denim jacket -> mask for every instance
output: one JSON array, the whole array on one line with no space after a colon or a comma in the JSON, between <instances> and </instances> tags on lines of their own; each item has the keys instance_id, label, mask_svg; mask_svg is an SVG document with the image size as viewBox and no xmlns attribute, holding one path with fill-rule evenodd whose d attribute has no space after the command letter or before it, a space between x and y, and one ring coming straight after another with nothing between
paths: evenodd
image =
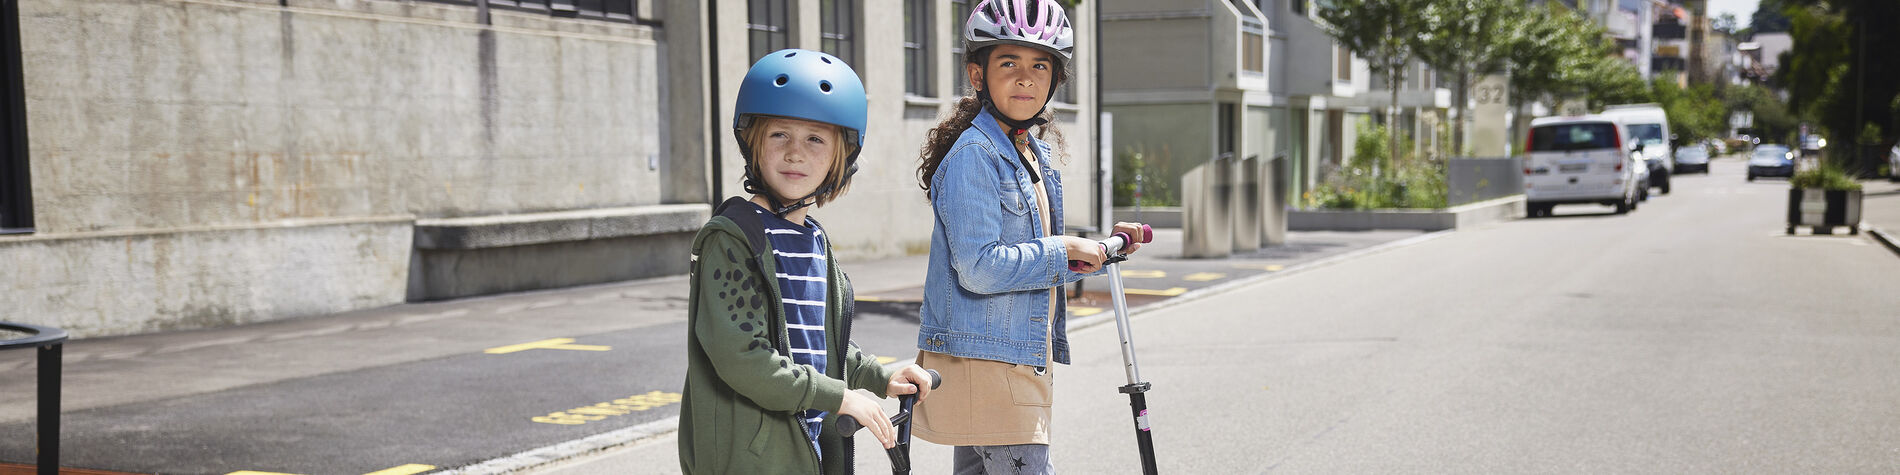
<instances>
[{"instance_id":1,"label":"denim jacket","mask_svg":"<svg viewBox=\"0 0 1900 475\"><path fill-rule=\"evenodd\" d=\"M1066 294L1058 294L1053 326L1044 321L1050 314L1049 289L1089 276L1069 270L1066 249L1058 238L1047 235L1041 227L1033 180L1001 127L986 109L974 118L973 125L961 134L932 176L930 193L934 222L918 341L920 350L1045 368L1051 360L1070 364L1065 320ZM1052 229L1063 230L1062 179L1049 165L1050 145L1034 139L1035 159L1049 200Z\"/></svg>"}]
</instances>

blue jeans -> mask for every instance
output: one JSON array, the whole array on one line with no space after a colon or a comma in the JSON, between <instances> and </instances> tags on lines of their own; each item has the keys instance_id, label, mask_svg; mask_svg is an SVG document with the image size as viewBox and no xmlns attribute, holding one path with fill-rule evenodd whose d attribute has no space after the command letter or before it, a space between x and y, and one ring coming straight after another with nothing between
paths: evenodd
<instances>
[{"instance_id":1,"label":"blue jeans","mask_svg":"<svg viewBox=\"0 0 1900 475\"><path fill-rule=\"evenodd\" d=\"M999 475L1003 474L1016 475L1053 475L1053 467L1048 457L1049 446L1042 444L1025 444L1021 445L986 446L957 446L954 450L954 474L959 475Z\"/></svg>"}]
</instances>

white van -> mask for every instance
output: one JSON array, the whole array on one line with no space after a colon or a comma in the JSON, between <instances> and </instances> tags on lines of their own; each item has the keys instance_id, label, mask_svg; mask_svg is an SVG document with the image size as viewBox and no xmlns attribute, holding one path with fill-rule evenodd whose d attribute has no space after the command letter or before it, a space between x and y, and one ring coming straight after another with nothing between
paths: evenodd
<instances>
[{"instance_id":1,"label":"white van","mask_svg":"<svg viewBox=\"0 0 1900 475\"><path fill-rule=\"evenodd\" d=\"M1555 205L1586 203L1614 206L1619 215L1636 209L1642 191L1640 170L1644 165L1639 155L1631 150L1625 128L1613 118L1596 115L1538 118L1533 120L1527 137L1523 163L1528 211L1531 217L1548 216Z\"/></svg>"},{"instance_id":2,"label":"white van","mask_svg":"<svg viewBox=\"0 0 1900 475\"><path fill-rule=\"evenodd\" d=\"M1673 136L1668 123L1666 113L1660 105L1652 103L1607 106L1601 115L1622 122L1627 130L1627 136L1631 137L1632 149L1636 143L1644 146L1644 158L1650 173L1649 186L1660 188L1663 194L1667 194L1671 191L1670 181L1674 171L1673 148L1670 144Z\"/></svg>"}]
</instances>

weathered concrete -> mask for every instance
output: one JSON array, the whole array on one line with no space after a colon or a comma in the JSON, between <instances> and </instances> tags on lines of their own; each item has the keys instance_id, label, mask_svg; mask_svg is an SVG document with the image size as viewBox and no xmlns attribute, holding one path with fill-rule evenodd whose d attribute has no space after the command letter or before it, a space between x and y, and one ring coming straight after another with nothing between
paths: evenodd
<instances>
[{"instance_id":1,"label":"weathered concrete","mask_svg":"<svg viewBox=\"0 0 1900 475\"><path fill-rule=\"evenodd\" d=\"M304 220L359 220L382 216L445 218L661 204L665 174L650 158L664 152L660 124L659 48L651 26L496 10L488 27L470 6L431 2L337 0L137 0L31 0L19 5L36 237L0 237L19 266L43 269L32 277L10 271L0 290L39 323L67 328L80 336L198 327L379 306L403 300L412 231L379 220L373 230L297 225ZM689 179L704 172L670 167ZM278 266L273 257L301 263ZM214 256L244 256L218 263Z\"/></svg>"},{"instance_id":2,"label":"weathered concrete","mask_svg":"<svg viewBox=\"0 0 1900 475\"><path fill-rule=\"evenodd\" d=\"M284 221L265 226L234 226L19 236L0 240L0 261L8 264L0 279L0 308L7 309L0 319L59 327L79 338L210 327L319 315L401 303L408 267L413 217L384 217Z\"/></svg>"},{"instance_id":3,"label":"weathered concrete","mask_svg":"<svg viewBox=\"0 0 1900 475\"><path fill-rule=\"evenodd\" d=\"M416 223L415 244L416 252L411 263L407 299L419 301L617 281L674 274L686 272L692 237L711 215L709 204L683 204L468 218L421 220Z\"/></svg>"}]
</instances>

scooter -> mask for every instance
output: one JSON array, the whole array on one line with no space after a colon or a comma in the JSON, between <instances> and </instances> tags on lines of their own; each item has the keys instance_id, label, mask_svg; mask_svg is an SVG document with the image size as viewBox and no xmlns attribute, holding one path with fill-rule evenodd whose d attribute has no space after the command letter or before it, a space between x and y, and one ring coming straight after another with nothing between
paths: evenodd
<instances>
[{"instance_id":1,"label":"scooter","mask_svg":"<svg viewBox=\"0 0 1900 475\"><path fill-rule=\"evenodd\" d=\"M897 440L895 445L887 450L894 475L908 475L910 471L910 461L909 454L912 410L917 398L915 394L899 395L899 411L889 419L897 431ZM846 449L843 455L845 466L855 467L855 455L852 442L853 434L863 427L852 415L839 415L836 426L846 439ZM930 389L936 389L941 383L941 376L934 370L926 370L930 378Z\"/></svg>"},{"instance_id":2,"label":"scooter","mask_svg":"<svg viewBox=\"0 0 1900 475\"><path fill-rule=\"evenodd\" d=\"M1142 236L1137 240L1125 233L1118 233L1100 242L1108 258L1103 262L1110 280L1112 301L1128 384L1121 387L1120 392L1129 395L1144 475L1157 474L1156 461L1145 395L1152 387L1150 383L1141 380L1132 341L1132 332L1128 318L1124 287L1118 263L1127 260L1127 254L1120 252L1131 242L1147 243L1152 241L1153 231L1149 226L1144 224L1141 230ZM1070 268L1079 272L1082 265L1081 261L1071 261Z\"/></svg>"}]
</instances>

